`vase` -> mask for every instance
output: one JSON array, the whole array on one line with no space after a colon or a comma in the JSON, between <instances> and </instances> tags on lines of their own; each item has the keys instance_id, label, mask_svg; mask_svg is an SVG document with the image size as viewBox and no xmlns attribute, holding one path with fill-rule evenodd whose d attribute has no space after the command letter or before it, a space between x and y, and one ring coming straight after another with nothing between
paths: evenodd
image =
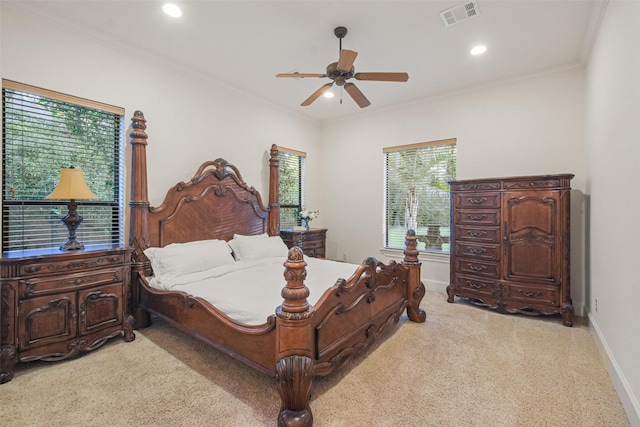
<instances>
[{"instance_id":1,"label":"vase","mask_svg":"<svg viewBox=\"0 0 640 427\"><path fill-rule=\"evenodd\" d=\"M306 230L309 230L310 228L310 221L306 220L303 219L302 222L302 226L304 226Z\"/></svg>"}]
</instances>

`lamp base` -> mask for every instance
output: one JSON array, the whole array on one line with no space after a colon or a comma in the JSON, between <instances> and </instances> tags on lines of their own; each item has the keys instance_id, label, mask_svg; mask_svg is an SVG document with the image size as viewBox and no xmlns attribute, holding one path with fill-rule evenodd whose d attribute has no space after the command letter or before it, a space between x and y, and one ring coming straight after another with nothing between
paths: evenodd
<instances>
[{"instance_id":1,"label":"lamp base","mask_svg":"<svg viewBox=\"0 0 640 427\"><path fill-rule=\"evenodd\" d=\"M85 246L81 244L74 239L75 240L68 240L64 245L60 246L60 250L64 251L83 250Z\"/></svg>"},{"instance_id":2,"label":"lamp base","mask_svg":"<svg viewBox=\"0 0 640 427\"><path fill-rule=\"evenodd\" d=\"M69 236L68 240L64 245L60 246L60 250L67 251L80 250L84 249L84 245L80 244L76 239L76 230L78 226L79 226L83 219L77 212L77 204L74 199L71 199L69 205L69 211L67 215L61 219L66 226L69 232Z\"/></svg>"}]
</instances>

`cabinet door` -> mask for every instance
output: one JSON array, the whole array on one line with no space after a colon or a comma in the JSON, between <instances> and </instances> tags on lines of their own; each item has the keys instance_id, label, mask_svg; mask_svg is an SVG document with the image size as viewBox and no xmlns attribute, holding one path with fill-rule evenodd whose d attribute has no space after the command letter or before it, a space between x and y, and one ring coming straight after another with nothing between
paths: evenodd
<instances>
[{"instance_id":1,"label":"cabinet door","mask_svg":"<svg viewBox=\"0 0 640 427\"><path fill-rule=\"evenodd\" d=\"M122 324L122 313L123 289L122 284L114 284L82 291L78 293L79 316L79 332L81 336L95 331Z\"/></svg>"},{"instance_id":2,"label":"cabinet door","mask_svg":"<svg viewBox=\"0 0 640 427\"><path fill-rule=\"evenodd\" d=\"M522 191L505 194L503 211L504 221L504 275L507 280L531 281L557 284L559 279L559 266L561 251L559 239L559 231L561 216L559 193L555 191Z\"/></svg>"},{"instance_id":3,"label":"cabinet door","mask_svg":"<svg viewBox=\"0 0 640 427\"><path fill-rule=\"evenodd\" d=\"M40 346L68 340L76 337L77 326L76 293L66 293L53 296L44 296L20 301L18 326L19 346L21 351Z\"/></svg>"}]
</instances>

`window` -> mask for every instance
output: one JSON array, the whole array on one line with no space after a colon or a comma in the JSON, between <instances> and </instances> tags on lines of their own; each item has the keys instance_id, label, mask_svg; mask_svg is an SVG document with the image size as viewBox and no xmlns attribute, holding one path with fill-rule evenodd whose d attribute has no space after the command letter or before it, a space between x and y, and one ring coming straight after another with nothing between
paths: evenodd
<instances>
[{"instance_id":1,"label":"window","mask_svg":"<svg viewBox=\"0 0 640 427\"><path fill-rule=\"evenodd\" d=\"M76 233L78 239L83 245L102 244L122 244L123 237L122 210L124 205L123 174L124 109L9 81L2 80L3 106L2 177L2 251L8 251L58 247L67 240L68 231L61 219L69 211L65 202L44 199L57 185L61 169L71 167L82 169L89 187L98 200L78 200L78 212L84 219Z\"/></svg>"},{"instance_id":2,"label":"window","mask_svg":"<svg viewBox=\"0 0 640 427\"><path fill-rule=\"evenodd\" d=\"M456 139L444 140L382 149L385 156L385 202L384 231L385 247L403 249L407 229L414 229L418 237L418 249L445 253L449 252L450 207L448 182L456 177Z\"/></svg>"},{"instance_id":3,"label":"window","mask_svg":"<svg viewBox=\"0 0 640 427\"><path fill-rule=\"evenodd\" d=\"M280 214L280 226L282 229L300 225L301 221L298 214L304 206L304 172L306 153L281 147L278 147L279 152L278 156L279 160L279 192Z\"/></svg>"}]
</instances>

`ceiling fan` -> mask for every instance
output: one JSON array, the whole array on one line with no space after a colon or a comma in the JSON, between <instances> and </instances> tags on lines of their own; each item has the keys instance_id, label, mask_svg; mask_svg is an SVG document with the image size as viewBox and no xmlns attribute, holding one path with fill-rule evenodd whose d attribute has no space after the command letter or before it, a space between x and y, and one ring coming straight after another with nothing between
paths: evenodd
<instances>
[{"instance_id":1,"label":"ceiling fan","mask_svg":"<svg viewBox=\"0 0 640 427\"><path fill-rule=\"evenodd\" d=\"M304 73L293 72L276 74L276 77L299 78L322 78L327 77L333 81L326 83L300 104L302 106L308 106L334 85L343 87L360 108L368 107L371 103L357 87L355 84L346 81L352 78L359 80L397 82L407 82L409 77L407 73L401 72L360 72L356 73L353 65L358 53L352 50L342 50L342 39L347 35L347 28L340 26L334 29L335 36L341 41L339 46L340 52L338 61L332 63L327 66L326 73L322 74Z\"/></svg>"}]
</instances>

